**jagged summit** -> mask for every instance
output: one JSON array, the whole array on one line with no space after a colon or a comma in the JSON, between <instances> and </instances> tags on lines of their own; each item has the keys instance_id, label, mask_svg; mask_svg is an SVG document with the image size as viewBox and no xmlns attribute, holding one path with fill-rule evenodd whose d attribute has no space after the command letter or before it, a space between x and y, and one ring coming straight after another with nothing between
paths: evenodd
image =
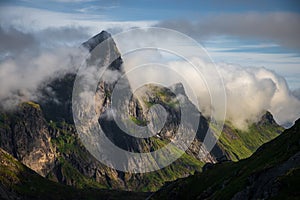
<instances>
[{"instance_id":1,"label":"jagged summit","mask_svg":"<svg viewBox=\"0 0 300 200\"><path fill-rule=\"evenodd\" d=\"M111 63L109 67L110 70L121 70L121 66L122 62L121 55L117 47L115 42L110 33L109 33L105 31L101 31L100 33L94 36L87 41L82 44L82 47L88 49L91 55L89 59L88 58L88 63L91 65L101 66L104 64L100 62L99 63L99 58L106 58L102 60L106 60L111 61ZM98 45L102 43L104 43L102 45Z\"/></svg>"},{"instance_id":2,"label":"jagged summit","mask_svg":"<svg viewBox=\"0 0 300 200\"><path fill-rule=\"evenodd\" d=\"M73 87L76 76L76 71L66 74L63 78L60 77L53 80L46 87L41 89L43 91L44 101L38 102L40 103L45 116L47 120L60 121L65 121L73 125L72 102L72 95ZM105 31L103 31L86 41L87 42L82 43L82 47L86 48L90 51L90 56L87 62L89 66L95 66L102 67L103 65L102 60L109 60L110 56L111 57L116 59L108 66L108 70L117 70L122 74L122 67L121 69L122 61L121 56L118 50L114 41L111 36L111 34ZM61 103L53 102L53 94L49 94L45 88L51 88L55 95L55 100ZM105 40L109 40L104 46L97 46ZM100 59L98 58L108 58L106 59Z\"/></svg>"},{"instance_id":3,"label":"jagged summit","mask_svg":"<svg viewBox=\"0 0 300 200\"><path fill-rule=\"evenodd\" d=\"M102 31L98 34L94 36L87 41L82 44L82 46L86 48L90 51L94 49L97 45L109 38L111 38L111 34L103 30L104 31Z\"/></svg>"},{"instance_id":4,"label":"jagged summit","mask_svg":"<svg viewBox=\"0 0 300 200\"><path fill-rule=\"evenodd\" d=\"M268 111L266 111L266 113L262 116L260 121L258 122L260 125L271 124L269 125L279 126L274 119L273 115Z\"/></svg>"},{"instance_id":5,"label":"jagged summit","mask_svg":"<svg viewBox=\"0 0 300 200\"><path fill-rule=\"evenodd\" d=\"M186 95L184 87L182 83L177 83L173 85L172 84L171 89L177 94L179 94Z\"/></svg>"}]
</instances>

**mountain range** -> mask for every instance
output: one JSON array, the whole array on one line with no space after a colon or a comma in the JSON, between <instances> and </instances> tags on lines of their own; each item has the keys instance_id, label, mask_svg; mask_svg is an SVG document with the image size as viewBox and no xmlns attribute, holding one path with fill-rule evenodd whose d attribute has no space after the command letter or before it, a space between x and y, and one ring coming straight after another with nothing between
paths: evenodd
<instances>
[{"instance_id":1,"label":"mountain range","mask_svg":"<svg viewBox=\"0 0 300 200\"><path fill-rule=\"evenodd\" d=\"M202 144L206 133L209 128L210 120L201 114L187 96L182 85L178 83L170 88L166 88L154 85L146 85L142 89L146 91L141 98L133 95L128 108L121 108L130 115L130 119L139 126L144 126L149 122L148 113L152 105L159 104L164 107L167 112L166 122L164 126L155 136L148 138L135 138L124 133L118 126L114 120L106 117L111 106L111 97L116 81L99 80L95 97L98 120L106 135L115 145L127 151L136 152L147 152L159 149L171 142L180 126L180 111L174 98L175 93L180 93L184 99L184 106L192 108L191 116L200 117L196 136L188 149L178 160L160 170L146 173L134 173L124 172L108 167L99 161L86 149L76 131L73 119L72 106L72 95L74 82L76 78L76 70L62 77L53 79L40 87L43 98L36 102L29 101L19 104L15 110L7 111L1 107L0 115L1 179L0 191L3 199L17 199L22 196L26 199L55 199L60 196L64 199L81 199L87 197L94 199L98 197L110 199L142 199L149 197L156 199L180 199L184 197L203 199L209 198L218 199L225 194L226 199L231 198L268 198L289 191L289 187L279 187L265 195L263 189L260 193L256 192L261 183L272 180L267 189L273 188L274 179L281 177L284 185L294 181L293 176L298 174L299 163L297 159L299 148L299 120L291 129L285 130L275 122L271 113L266 111L259 122L250 125L247 130L240 130L234 127L230 122L226 122L221 135L212 151L208 152ZM123 74L122 59L115 43L108 32L103 31L81 45L92 54L88 62L102 66L99 59L113 56L117 58L109 66L107 70ZM108 51L97 51L97 45L107 40ZM299 195L291 185L293 194ZM185 129L186 133L192 130ZM130 85L128 81L123 84ZM212 180L207 182L203 180Z\"/></svg>"}]
</instances>

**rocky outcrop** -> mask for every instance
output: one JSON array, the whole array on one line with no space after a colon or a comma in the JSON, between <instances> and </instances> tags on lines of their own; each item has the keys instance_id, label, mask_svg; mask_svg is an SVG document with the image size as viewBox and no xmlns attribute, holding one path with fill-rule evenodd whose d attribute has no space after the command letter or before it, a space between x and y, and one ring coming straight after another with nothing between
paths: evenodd
<instances>
[{"instance_id":1,"label":"rocky outcrop","mask_svg":"<svg viewBox=\"0 0 300 200\"><path fill-rule=\"evenodd\" d=\"M42 112L39 105L30 102L20 104L16 111L13 113L1 113L2 123L1 121L0 134L1 138L0 142L0 146L11 154L20 161L35 171L44 176L53 168L55 159L56 159L55 153L55 149L51 146L51 136L48 130L48 126L46 121L44 120Z\"/></svg>"},{"instance_id":2,"label":"rocky outcrop","mask_svg":"<svg viewBox=\"0 0 300 200\"><path fill-rule=\"evenodd\" d=\"M42 177L24 165L2 149L0 147L0 199L3 200L39 200L47 200L68 199L72 200L89 199L112 199L110 200L117 199L117 200L124 199L134 199L138 200L141 199L145 199L150 193L143 193L111 190L97 189L91 188L79 189L50 181Z\"/></svg>"},{"instance_id":3,"label":"rocky outcrop","mask_svg":"<svg viewBox=\"0 0 300 200\"><path fill-rule=\"evenodd\" d=\"M133 105L129 107L136 112L132 112L132 116L140 121L148 122L154 119L158 119L162 116L158 116L154 111L149 116L148 113L153 105L161 105L165 110L167 112L166 121L162 129L158 131L156 135L160 138L163 138L171 141L177 136L179 129L187 135L191 134L193 125L193 120L198 118L199 120L198 125L197 123L198 129L197 127L195 138L190 138L192 139L191 144L187 151L188 154L205 163L210 162L215 163L219 157L223 156L223 154L212 154L206 150L206 147L202 144L209 127L209 122L198 110L194 104L190 101L186 95L182 84L178 83L168 88L158 87L160 86L147 85L137 91L136 92L136 100L132 103ZM181 116L182 108L188 111L190 121L186 122L182 122ZM179 101L177 98L180 98L180 103ZM218 151L214 151L214 153Z\"/></svg>"}]
</instances>

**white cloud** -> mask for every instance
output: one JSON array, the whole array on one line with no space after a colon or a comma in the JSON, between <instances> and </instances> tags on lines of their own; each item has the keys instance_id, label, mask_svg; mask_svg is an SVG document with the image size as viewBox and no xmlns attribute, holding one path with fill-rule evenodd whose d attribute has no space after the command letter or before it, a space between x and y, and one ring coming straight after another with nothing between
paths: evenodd
<instances>
[{"instance_id":1,"label":"white cloud","mask_svg":"<svg viewBox=\"0 0 300 200\"><path fill-rule=\"evenodd\" d=\"M31 32L43 30L49 28L74 27L86 27L91 35L97 34L102 30L116 30L120 31L128 29L134 27L147 27L155 24L158 21L113 21L107 18L107 16L99 14L69 13L58 12L40 9L34 8L25 7L17 6L0 6L0 24L4 27L13 27L24 32Z\"/></svg>"},{"instance_id":2,"label":"white cloud","mask_svg":"<svg viewBox=\"0 0 300 200\"><path fill-rule=\"evenodd\" d=\"M204 16L193 21L181 20L175 20L163 21L157 25L160 26L177 30L196 38L210 38L213 36L234 36L246 39L261 39L269 41L274 41L284 46L300 49L300 42L299 40L300 30L299 26L300 14L289 12L268 12L264 13L254 12L249 12L247 13L223 13Z\"/></svg>"},{"instance_id":3,"label":"white cloud","mask_svg":"<svg viewBox=\"0 0 300 200\"><path fill-rule=\"evenodd\" d=\"M236 63L245 66L254 66L265 67L271 70L273 70L280 74L285 76L292 75L299 75L300 58L297 54L293 53L273 53L251 52L229 52L223 51L222 52L223 48L221 48L217 51L213 49L208 48L207 50L213 59L217 62L225 62Z\"/></svg>"},{"instance_id":4,"label":"white cloud","mask_svg":"<svg viewBox=\"0 0 300 200\"><path fill-rule=\"evenodd\" d=\"M133 88L135 88L142 83L162 83L165 85L175 84L183 79L186 82L182 82L189 97L200 109L206 116L210 116L211 112L217 112L220 108L213 107L221 104L225 100L216 98L212 100L216 102L223 101L212 105L209 92L206 84L214 88L216 94L221 93L222 88L219 82L215 81L216 74L212 65L207 62L205 54L205 50L201 51L194 47L195 43L190 43L181 38L171 34L165 36L163 31L150 34L143 34L144 31L135 31L131 34L127 34L123 37L115 36L114 38L121 53L126 54L123 56L124 62L124 68L128 72L127 76ZM267 63L269 68L274 68L283 73L293 73L298 72L298 67L300 62L299 58L292 54L279 54L236 52L229 55L232 57L226 57L223 51L210 53L214 59L215 54L219 53L226 58L225 62L219 62L216 64L224 80L224 84L227 96L227 119L231 121L239 128L245 128L248 123L257 122L260 118L267 110L271 111L278 123L285 125L294 122L300 115L300 102L292 95L284 78L271 70L262 67ZM196 63L202 73L202 77L192 68L190 64L174 55L172 56L164 51L164 49L178 53L188 59L192 60ZM234 63L238 60L241 65L235 64L226 64L230 59ZM198 103L193 97L193 89L198 98ZM153 49L145 49L141 47L158 47ZM252 62L248 62L247 57L253 58ZM136 50L128 53L128 49ZM276 63L275 67L271 65Z\"/></svg>"},{"instance_id":5,"label":"white cloud","mask_svg":"<svg viewBox=\"0 0 300 200\"><path fill-rule=\"evenodd\" d=\"M11 108L23 101L32 100L37 100L40 96L38 90L42 85L55 78L61 77L68 72L74 72L78 68L87 52L85 50L77 48L58 48L54 50L44 50L35 55L27 54L23 54L23 55L13 59L7 59L0 63L0 86L1 84L0 99L1 103L6 108Z\"/></svg>"},{"instance_id":6,"label":"white cloud","mask_svg":"<svg viewBox=\"0 0 300 200\"><path fill-rule=\"evenodd\" d=\"M96 0L49 0L51 1L65 3L79 3L88 2L92 2Z\"/></svg>"},{"instance_id":7,"label":"white cloud","mask_svg":"<svg viewBox=\"0 0 300 200\"><path fill-rule=\"evenodd\" d=\"M72 48L66 47L63 41L67 41L74 36L75 40L79 40L86 35L97 33L104 29L119 31L134 27L141 27L150 26L156 23L155 21L132 21L120 22L107 20L105 16L98 15L70 14L23 7L2 7L0 9L0 25L8 29L15 30L25 38L33 34L33 41L41 42L48 35L51 41L56 39L54 35L61 39L62 47L51 49L42 48L33 54L23 52L15 57L6 59L0 63L0 99L11 105L23 100L38 98L36 91L39 86L51 78L63 75L66 71L75 69L73 64L77 62L82 52L78 52L78 48ZM219 69L224 78L228 104L227 111L227 119L231 120L237 127L244 127L247 123L257 121L266 110L270 110L274 115L277 121L282 124L293 122L299 115L300 103L291 93L284 79L277 74L264 68L248 68L235 65L219 64ZM212 51L212 56L218 57L219 61L226 61L231 60L244 66L264 66L274 69L282 74L293 74L298 73L300 58L292 54L277 54L237 52L231 53ZM198 105L203 113L209 114L211 110L210 99L204 81L199 80L186 64L179 61L174 62L166 62L189 81L191 85L196 86L197 95L201 103ZM165 79L166 84L176 83L178 79L173 76L165 74L150 67L136 78L151 79ZM150 54L147 58L142 55L125 60L126 64L155 60L160 58L163 54ZM138 42L148 42L148 38L139 38L137 34L134 39L124 41L123 46L130 46L135 47ZM278 39L285 45L284 31L276 34L273 38ZM159 44L168 41L168 37L161 37L156 40ZM283 15L284 19L290 19L294 23L290 16ZM294 33L285 30L295 39ZM89 33L79 34L84 29ZM74 30L77 34L69 34ZM198 62L205 63L200 58ZM185 84L187 93L190 92ZM26 48L26 44L19 47ZM123 47L118 46L121 52ZM289 45L292 40L287 40ZM184 50L184 45L179 47ZM267 19L272 21L269 15ZM74 28L66 30L66 27ZM207 65L206 70L211 66ZM295 27L295 32L299 31Z\"/></svg>"},{"instance_id":8,"label":"white cloud","mask_svg":"<svg viewBox=\"0 0 300 200\"><path fill-rule=\"evenodd\" d=\"M284 78L274 72L261 67L243 67L238 65L219 63L217 68L223 79L227 98L226 119L234 124L237 128L244 129L250 124L259 121L261 117L266 111L270 111L274 116L275 120L282 125L291 125L296 119L300 117L300 101L295 97L291 93ZM212 103L213 100L217 105L223 102L225 99L212 99L205 83L214 83L215 76L208 71L214 66L197 58L193 58L193 62L200 66L204 66L202 73L203 77L199 77L190 64L184 61L173 61L163 64L172 68L173 72L169 70L165 67L156 65L150 62L156 58L163 60L161 53L152 51L151 53L139 53L134 56L127 56L124 60L124 65L127 72L131 72L131 70L136 70L140 74L127 74L132 88L136 88L136 86L142 82L154 83L158 82L167 85L175 84L183 78L184 82L182 82L189 98L193 96L193 91L197 94L198 101L192 100L206 117L211 116L212 111L216 109ZM213 87L217 92L223 89L217 82ZM150 64L141 67L142 63L150 63ZM217 118L223 116L214 116ZM134 68L139 65L139 68Z\"/></svg>"}]
</instances>

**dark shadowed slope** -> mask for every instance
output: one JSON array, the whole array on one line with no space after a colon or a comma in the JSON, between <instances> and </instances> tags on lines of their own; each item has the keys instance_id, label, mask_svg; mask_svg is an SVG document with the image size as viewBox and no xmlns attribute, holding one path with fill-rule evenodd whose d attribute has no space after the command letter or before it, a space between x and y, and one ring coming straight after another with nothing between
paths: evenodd
<instances>
[{"instance_id":1,"label":"dark shadowed slope","mask_svg":"<svg viewBox=\"0 0 300 200\"><path fill-rule=\"evenodd\" d=\"M90 188L84 189L77 189L47 180L36 173L18 161L6 152L0 148L0 199L58 199L144 199L150 194L144 193L138 193L122 191L108 190L99 190Z\"/></svg>"},{"instance_id":2,"label":"dark shadowed slope","mask_svg":"<svg viewBox=\"0 0 300 200\"><path fill-rule=\"evenodd\" d=\"M300 120L297 120L293 127L285 131L275 139L259 148L250 158L240 161L236 163L232 162L228 162L217 164L204 172L169 183L151 197L154 199L300 199Z\"/></svg>"}]
</instances>

